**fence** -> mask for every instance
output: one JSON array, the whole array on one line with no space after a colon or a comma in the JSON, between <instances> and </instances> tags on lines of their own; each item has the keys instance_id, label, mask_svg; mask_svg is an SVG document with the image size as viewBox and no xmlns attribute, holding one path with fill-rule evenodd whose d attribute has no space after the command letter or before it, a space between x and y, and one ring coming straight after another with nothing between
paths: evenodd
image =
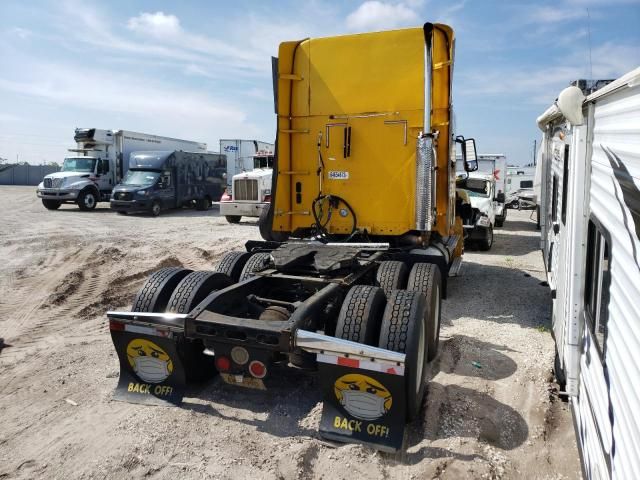
<instances>
[{"instance_id":1,"label":"fence","mask_svg":"<svg viewBox=\"0 0 640 480\"><path fill-rule=\"evenodd\" d=\"M14 165L0 171L0 185L27 185L36 186L42 181L44 176L51 173L59 171L59 167L43 165Z\"/></svg>"}]
</instances>

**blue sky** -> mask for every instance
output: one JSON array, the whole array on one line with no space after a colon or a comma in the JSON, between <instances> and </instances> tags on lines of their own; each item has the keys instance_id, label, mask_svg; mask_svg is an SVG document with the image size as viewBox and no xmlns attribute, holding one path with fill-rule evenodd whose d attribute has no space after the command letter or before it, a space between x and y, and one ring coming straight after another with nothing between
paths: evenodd
<instances>
[{"instance_id":1,"label":"blue sky","mask_svg":"<svg viewBox=\"0 0 640 480\"><path fill-rule=\"evenodd\" d=\"M207 142L211 150L217 150L218 138L254 138L273 141L275 128L271 87L270 56L276 54L279 41L419 25L427 21L451 24L457 37L453 92L459 133L476 138L480 152L507 154L511 163L522 164L531 160L533 140L540 138L534 122L573 78L589 78L589 27L593 78L614 78L640 65L640 0L564 0L528 2L407 0L401 1L248 1L220 2L210 1L176 2L139 0L96 2L89 0L27 1L1 0L0 5L0 157L36 163L61 160L71 145L74 127L124 129Z\"/></svg>"}]
</instances>

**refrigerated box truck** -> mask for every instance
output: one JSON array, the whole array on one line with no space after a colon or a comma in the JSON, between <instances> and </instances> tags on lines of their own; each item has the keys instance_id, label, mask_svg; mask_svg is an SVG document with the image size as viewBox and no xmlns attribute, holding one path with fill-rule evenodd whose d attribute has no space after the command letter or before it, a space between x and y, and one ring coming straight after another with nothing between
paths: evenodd
<instances>
[{"instance_id":1,"label":"refrigerated box truck","mask_svg":"<svg viewBox=\"0 0 640 480\"><path fill-rule=\"evenodd\" d=\"M61 171L46 175L37 188L37 195L48 210L58 209L62 203L76 203L81 210L93 210L98 202L109 202L114 185L120 182L128 170L130 153L136 151L154 151L181 150L206 153L207 145L203 143L153 135L122 130L110 130L91 128L77 128L75 132L74 139L77 144L76 148L68 150L72 154L64 159Z\"/></svg>"}]
</instances>

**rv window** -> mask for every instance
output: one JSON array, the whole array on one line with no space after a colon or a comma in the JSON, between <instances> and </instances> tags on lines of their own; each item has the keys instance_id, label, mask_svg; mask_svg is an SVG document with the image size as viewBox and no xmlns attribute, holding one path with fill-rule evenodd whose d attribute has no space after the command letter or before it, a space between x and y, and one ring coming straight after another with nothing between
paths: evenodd
<instances>
[{"instance_id":1,"label":"rv window","mask_svg":"<svg viewBox=\"0 0 640 480\"><path fill-rule=\"evenodd\" d=\"M561 215L562 224L566 224L567 203L568 185L568 180L569 174L568 170L569 162L569 145L565 145L564 155L563 174L562 196Z\"/></svg>"},{"instance_id":2,"label":"rv window","mask_svg":"<svg viewBox=\"0 0 640 480\"><path fill-rule=\"evenodd\" d=\"M558 179L556 175L553 176L552 193L552 205L551 218L554 223L557 219L557 207L558 197L557 199L558 193Z\"/></svg>"},{"instance_id":3,"label":"rv window","mask_svg":"<svg viewBox=\"0 0 640 480\"><path fill-rule=\"evenodd\" d=\"M533 188L533 181L529 180L525 181L521 181L520 184L520 188Z\"/></svg>"},{"instance_id":4,"label":"rv window","mask_svg":"<svg viewBox=\"0 0 640 480\"><path fill-rule=\"evenodd\" d=\"M600 353L604 354L608 317L609 290L611 278L610 271L610 248L607 241L593 221L589 221L586 258L585 293L585 316L587 325L594 338Z\"/></svg>"}]
</instances>

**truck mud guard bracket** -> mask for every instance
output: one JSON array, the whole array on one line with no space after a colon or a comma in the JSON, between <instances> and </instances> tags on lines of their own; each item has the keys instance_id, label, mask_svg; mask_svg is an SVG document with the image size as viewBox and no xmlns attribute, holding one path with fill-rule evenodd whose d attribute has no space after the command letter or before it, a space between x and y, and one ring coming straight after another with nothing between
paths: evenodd
<instances>
[{"instance_id":1,"label":"truck mud guard bracket","mask_svg":"<svg viewBox=\"0 0 640 480\"><path fill-rule=\"evenodd\" d=\"M328 439L352 443L361 443L388 452L395 452L401 449L403 444L406 414L405 374L405 358L404 354L299 329L294 334L295 346L312 353L316 353L320 382L323 393L323 409L319 430L321 435Z\"/></svg>"},{"instance_id":2,"label":"truck mud guard bracket","mask_svg":"<svg viewBox=\"0 0 640 480\"><path fill-rule=\"evenodd\" d=\"M133 403L155 405L175 405L181 403L186 387L186 374L183 360L184 356L185 341L183 333L185 314L142 313L136 312L111 312L107 312L112 340L118 356L120 365L120 375L113 399Z\"/></svg>"}]
</instances>

